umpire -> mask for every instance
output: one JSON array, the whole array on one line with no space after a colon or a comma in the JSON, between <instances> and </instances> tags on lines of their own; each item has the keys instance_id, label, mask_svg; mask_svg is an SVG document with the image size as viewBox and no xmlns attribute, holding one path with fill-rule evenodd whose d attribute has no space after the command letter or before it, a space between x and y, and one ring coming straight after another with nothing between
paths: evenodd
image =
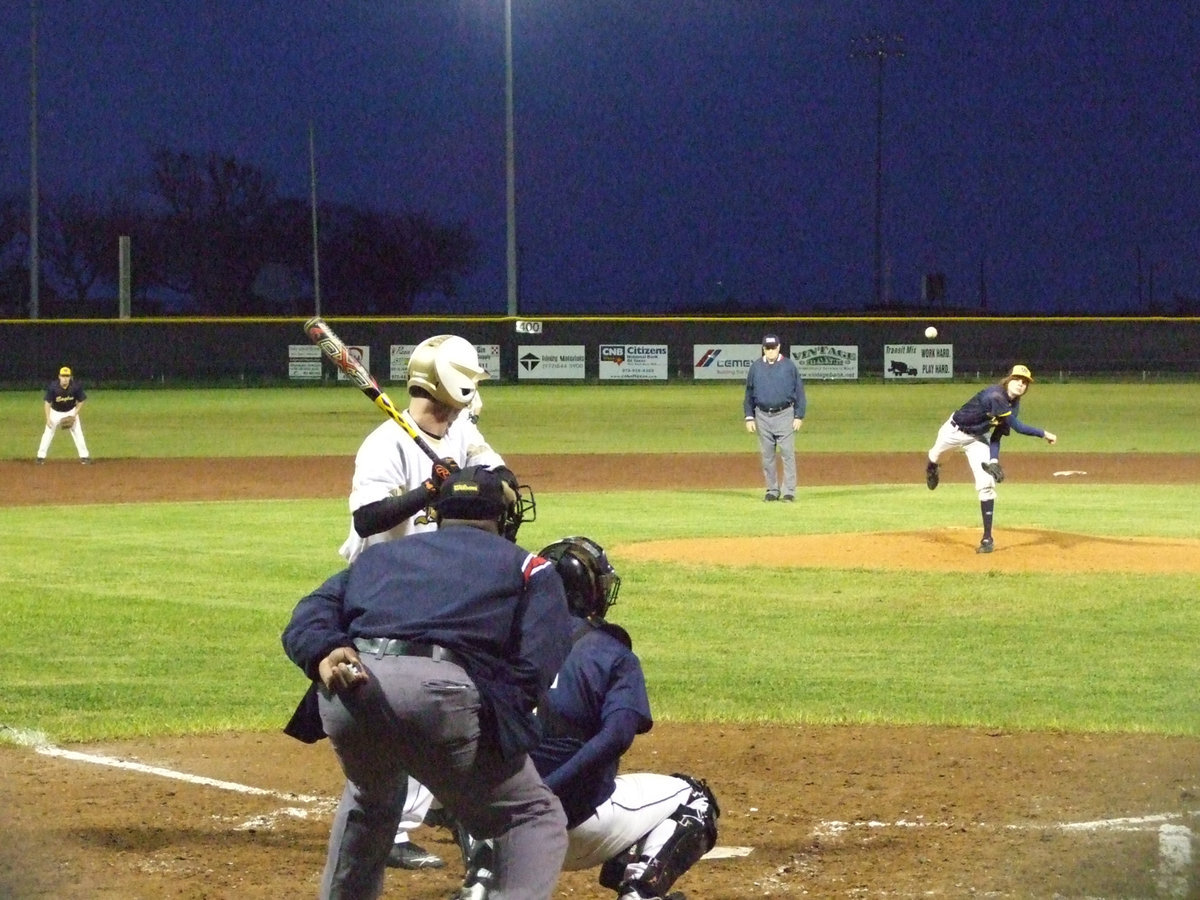
<instances>
[{"instance_id":1,"label":"umpire","mask_svg":"<svg viewBox=\"0 0 1200 900\"><path fill-rule=\"evenodd\" d=\"M561 803L541 780L527 754L541 736L533 710L540 692L547 689L570 649L570 620L562 582L553 565L513 543L522 519L533 517L533 503L511 477L474 465L449 476L433 504L439 529L371 546L355 562L299 602L281 638L287 655L314 681L316 704L302 702L287 731L305 740L327 733L347 780L332 826L320 892L321 898L373 898L382 892L386 861L404 804L408 774L425 784L474 835L495 838L497 887L491 896L502 900L550 898L568 846Z\"/></svg>"},{"instance_id":2,"label":"umpire","mask_svg":"<svg viewBox=\"0 0 1200 900\"><path fill-rule=\"evenodd\" d=\"M764 501L794 501L797 484L797 474L795 454L795 433L801 428L806 412L806 399L803 381L795 364L787 357L781 355L782 347L779 337L770 333L762 338L762 356L751 364L747 373L743 407L746 431L758 436L763 474L766 488ZM777 452L782 465L782 486L776 459Z\"/></svg>"}]
</instances>

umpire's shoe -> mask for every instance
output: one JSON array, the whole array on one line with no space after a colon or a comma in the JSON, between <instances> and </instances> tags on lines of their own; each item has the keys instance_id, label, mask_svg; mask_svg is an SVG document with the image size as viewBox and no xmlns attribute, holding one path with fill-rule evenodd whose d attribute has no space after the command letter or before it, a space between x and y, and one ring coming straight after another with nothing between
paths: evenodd
<instances>
[{"instance_id":1,"label":"umpire's shoe","mask_svg":"<svg viewBox=\"0 0 1200 900\"><path fill-rule=\"evenodd\" d=\"M926 479L927 487L931 490L937 489L939 482L939 463L928 462L926 468Z\"/></svg>"},{"instance_id":2,"label":"umpire's shoe","mask_svg":"<svg viewBox=\"0 0 1200 900\"><path fill-rule=\"evenodd\" d=\"M413 870L428 868L441 868L446 865L443 859L412 842L394 843L386 862L389 867Z\"/></svg>"}]
</instances>

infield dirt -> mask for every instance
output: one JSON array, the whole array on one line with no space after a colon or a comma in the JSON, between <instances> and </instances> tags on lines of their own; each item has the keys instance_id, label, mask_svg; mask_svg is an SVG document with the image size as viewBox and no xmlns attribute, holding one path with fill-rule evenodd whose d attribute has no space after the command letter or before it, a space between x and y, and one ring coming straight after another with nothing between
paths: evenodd
<instances>
[{"instance_id":1,"label":"infield dirt","mask_svg":"<svg viewBox=\"0 0 1200 900\"><path fill-rule=\"evenodd\" d=\"M1200 897L1200 739L1150 735L1038 734L921 727L704 726L662 722L638 740L626 760L626 769L691 773L709 779L722 805L719 846L749 853L701 862L676 885L692 900L738 900L755 897L1025 897L1098 898ZM0 898L269 898L315 895L332 808L342 782L327 744L306 746L274 733L231 734L121 742L70 748L261 790L254 793L49 755L28 747L0 745ZM66 458L36 468L30 463L0 462L9 504L345 496L353 461L319 458L269 460L101 460L87 469ZM584 470L588 488L757 487L756 462L750 457L676 457L528 457L509 460L515 470L541 490L571 490ZM1200 543L1185 541L1114 541L1017 528L1005 532L1022 560L1033 558L1048 571L1197 571ZM1012 457L1011 478L1049 478L1061 470L1079 471L1096 483L1195 483L1200 480L1200 456L1056 456ZM921 456L801 454L804 484L891 483L921 480ZM462 871L447 831L424 828L413 837L448 861L445 870L389 871L386 896L431 900L449 897ZM923 548L908 555L924 568L976 566L973 530L886 535ZM806 544L796 564L843 565L853 546L819 535ZM563 874L556 897L611 898L587 872ZM623 553L660 554L661 544L623 547ZM961 477L946 465L944 484Z\"/></svg>"}]
</instances>

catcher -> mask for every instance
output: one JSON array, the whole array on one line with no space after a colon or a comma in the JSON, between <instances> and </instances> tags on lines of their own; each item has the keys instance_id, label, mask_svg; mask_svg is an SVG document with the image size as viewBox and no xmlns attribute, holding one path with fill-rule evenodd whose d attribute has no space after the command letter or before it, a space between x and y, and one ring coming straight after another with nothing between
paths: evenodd
<instances>
[{"instance_id":1,"label":"catcher","mask_svg":"<svg viewBox=\"0 0 1200 900\"><path fill-rule=\"evenodd\" d=\"M944 453L959 449L965 454L972 471L979 499L983 524L983 535L976 553L992 553L994 548L992 530L996 485L1004 480L1004 473L999 461L1000 438L1012 432L1044 439L1051 445L1058 439L1054 433L1021 422L1018 417L1020 402L1033 380L1032 372L1025 365L1014 365L1010 373L997 384L990 385L977 393L953 414L940 428L934 445L927 453L926 482L930 490L935 490L939 482L939 460Z\"/></svg>"},{"instance_id":2,"label":"catcher","mask_svg":"<svg viewBox=\"0 0 1200 900\"><path fill-rule=\"evenodd\" d=\"M671 888L716 842L719 807L706 782L682 774L618 773L620 760L637 735L651 730L652 720L643 672L627 631L604 618L619 592L620 578L597 543L576 535L555 541L538 554L553 563L565 586L573 630L571 651L537 710L544 736L530 755L543 780L560 799L567 816L568 847L563 869L575 871L599 867L599 882L622 900L684 900L684 894ZM468 870L456 900L483 900L489 896L493 876L489 842L473 840L459 828L455 830Z\"/></svg>"},{"instance_id":3,"label":"catcher","mask_svg":"<svg viewBox=\"0 0 1200 900\"><path fill-rule=\"evenodd\" d=\"M59 371L57 380L50 382L43 395L45 426L36 457L36 464L43 464L55 434L60 429L67 430L71 434L81 461L85 465L91 462L79 415L87 395L82 385L73 378L72 370L64 365Z\"/></svg>"}]
</instances>

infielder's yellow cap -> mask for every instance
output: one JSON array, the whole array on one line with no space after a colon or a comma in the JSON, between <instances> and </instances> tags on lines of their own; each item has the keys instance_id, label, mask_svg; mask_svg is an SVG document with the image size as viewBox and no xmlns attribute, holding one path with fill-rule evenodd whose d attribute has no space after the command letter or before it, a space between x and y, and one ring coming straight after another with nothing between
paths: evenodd
<instances>
[{"instance_id":1,"label":"infielder's yellow cap","mask_svg":"<svg viewBox=\"0 0 1200 900\"><path fill-rule=\"evenodd\" d=\"M63 366L59 371L59 376L72 376L72 371L68 366Z\"/></svg>"},{"instance_id":2,"label":"infielder's yellow cap","mask_svg":"<svg viewBox=\"0 0 1200 900\"><path fill-rule=\"evenodd\" d=\"M1023 365L1014 365L1008 377L1010 378L1017 377L1021 378L1029 382L1033 382L1034 379L1029 368Z\"/></svg>"}]
</instances>

